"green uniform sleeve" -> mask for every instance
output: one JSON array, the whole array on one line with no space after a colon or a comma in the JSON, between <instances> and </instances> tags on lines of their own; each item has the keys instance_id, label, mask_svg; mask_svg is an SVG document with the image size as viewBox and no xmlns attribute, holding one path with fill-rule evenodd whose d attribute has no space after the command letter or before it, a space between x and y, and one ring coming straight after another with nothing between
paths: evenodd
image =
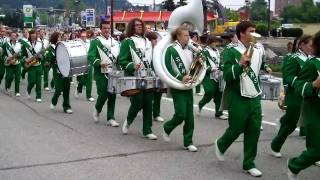
<instances>
[{"instance_id":1,"label":"green uniform sleeve","mask_svg":"<svg viewBox=\"0 0 320 180\"><path fill-rule=\"evenodd\" d=\"M212 72L211 68L212 70L211 64L210 66L209 59L211 59L213 61L208 51L207 50L203 51L203 56L204 54L206 61L205 59L207 67L206 74L210 74Z\"/></svg>"},{"instance_id":2,"label":"green uniform sleeve","mask_svg":"<svg viewBox=\"0 0 320 180\"><path fill-rule=\"evenodd\" d=\"M243 73L243 69L237 61L235 55L232 51L232 49L226 49L226 50L223 54L224 63L223 68L223 75L226 82L229 83L233 81L238 81L241 74Z\"/></svg>"},{"instance_id":3,"label":"green uniform sleeve","mask_svg":"<svg viewBox=\"0 0 320 180\"><path fill-rule=\"evenodd\" d=\"M4 43L2 47L3 49L3 59L6 60L8 56L7 51L7 45L8 47L7 43Z\"/></svg>"},{"instance_id":4,"label":"green uniform sleeve","mask_svg":"<svg viewBox=\"0 0 320 180\"><path fill-rule=\"evenodd\" d=\"M296 93L301 95L303 97L312 97L312 95L316 93L316 89L314 89L312 84L315 79L317 79L318 75L316 66L313 64L311 60L305 63L295 83L294 84L294 88Z\"/></svg>"},{"instance_id":5,"label":"green uniform sleeve","mask_svg":"<svg viewBox=\"0 0 320 180\"><path fill-rule=\"evenodd\" d=\"M51 47L49 47L48 51L45 56L46 61L51 63L52 64L56 63L55 62L54 49Z\"/></svg>"},{"instance_id":6,"label":"green uniform sleeve","mask_svg":"<svg viewBox=\"0 0 320 180\"><path fill-rule=\"evenodd\" d=\"M282 72L283 74L283 84L286 85L291 86L289 87L294 87L294 84L300 71L300 66L298 62L292 57L290 56L291 57L286 57L283 62Z\"/></svg>"},{"instance_id":7,"label":"green uniform sleeve","mask_svg":"<svg viewBox=\"0 0 320 180\"><path fill-rule=\"evenodd\" d=\"M183 76L182 72L179 73L175 72L172 66L173 55L174 57L179 56L175 50L173 49L175 48L170 47L168 48L167 49L165 53L165 64L168 71L172 76L181 81L182 81L183 77Z\"/></svg>"},{"instance_id":8,"label":"green uniform sleeve","mask_svg":"<svg viewBox=\"0 0 320 180\"><path fill-rule=\"evenodd\" d=\"M97 47L97 42L98 44L97 40L92 40L90 43L90 45L88 53L88 59L90 63L93 67L99 68L100 66L101 61L99 53Z\"/></svg>"},{"instance_id":9,"label":"green uniform sleeve","mask_svg":"<svg viewBox=\"0 0 320 180\"><path fill-rule=\"evenodd\" d=\"M126 73L133 75L133 74L135 71L135 66L132 60L130 49L129 42L128 38L121 43L120 50L120 52L118 58L119 65L124 69Z\"/></svg>"}]
</instances>

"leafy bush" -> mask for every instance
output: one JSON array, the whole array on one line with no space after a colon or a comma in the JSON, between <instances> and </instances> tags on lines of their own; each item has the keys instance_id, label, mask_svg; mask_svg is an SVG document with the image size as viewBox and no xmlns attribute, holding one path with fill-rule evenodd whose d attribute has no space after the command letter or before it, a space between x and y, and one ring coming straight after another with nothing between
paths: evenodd
<instances>
[{"instance_id":1,"label":"leafy bush","mask_svg":"<svg viewBox=\"0 0 320 180\"><path fill-rule=\"evenodd\" d=\"M263 36L268 36L268 29L266 25L264 24L258 24L256 27L256 32L262 35Z\"/></svg>"},{"instance_id":2,"label":"leafy bush","mask_svg":"<svg viewBox=\"0 0 320 180\"><path fill-rule=\"evenodd\" d=\"M282 36L285 37L301 37L303 34L303 29L299 28L291 28L287 29L283 28L282 31Z\"/></svg>"}]
</instances>

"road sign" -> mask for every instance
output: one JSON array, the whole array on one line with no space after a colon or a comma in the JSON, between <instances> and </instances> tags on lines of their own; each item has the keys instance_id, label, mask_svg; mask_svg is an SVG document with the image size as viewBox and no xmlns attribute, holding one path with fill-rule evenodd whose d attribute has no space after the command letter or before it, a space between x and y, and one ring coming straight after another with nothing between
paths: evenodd
<instances>
[{"instance_id":1,"label":"road sign","mask_svg":"<svg viewBox=\"0 0 320 180\"><path fill-rule=\"evenodd\" d=\"M24 19L23 17L24 22L24 26L27 26L31 25L32 28L33 26L33 6L31 5L23 5L23 11Z\"/></svg>"},{"instance_id":2,"label":"road sign","mask_svg":"<svg viewBox=\"0 0 320 180\"><path fill-rule=\"evenodd\" d=\"M95 27L95 9L86 9L86 27Z\"/></svg>"}]
</instances>

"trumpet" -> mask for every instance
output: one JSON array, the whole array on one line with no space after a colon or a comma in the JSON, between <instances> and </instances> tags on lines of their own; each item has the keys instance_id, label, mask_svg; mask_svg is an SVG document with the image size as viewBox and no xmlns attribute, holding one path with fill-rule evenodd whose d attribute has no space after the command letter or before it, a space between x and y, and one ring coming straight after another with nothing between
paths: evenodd
<instances>
[{"instance_id":1,"label":"trumpet","mask_svg":"<svg viewBox=\"0 0 320 180\"><path fill-rule=\"evenodd\" d=\"M41 53L37 53L36 55L30 58L26 61L24 65L26 67L24 68L29 68L34 65L38 63L40 58Z\"/></svg>"},{"instance_id":2,"label":"trumpet","mask_svg":"<svg viewBox=\"0 0 320 180\"><path fill-rule=\"evenodd\" d=\"M186 83L185 84L189 83L192 84L196 83L199 79L202 71L205 67L205 66L204 62L205 58L202 52L203 52L203 50L200 45L192 42L193 43L189 43L188 45L192 51L196 54L195 57L192 62L190 66L190 71L189 69L188 75L191 77L189 81Z\"/></svg>"},{"instance_id":3,"label":"trumpet","mask_svg":"<svg viewBox=\"0 0 320 180\"><path fill-rule=\"evenodd\" d=\"M254 52L254 48L257 42L257 39L262 37L261 36L261 35L257 33L253 32L249 34L251 35L251 41L249 46L244 53L245 56L246 54L247 58L248 56L250 60L247 65L245 69L245 72L248 72L249 68L251 64L251 62L250 62Z\"/></svg>"}]
</instances>

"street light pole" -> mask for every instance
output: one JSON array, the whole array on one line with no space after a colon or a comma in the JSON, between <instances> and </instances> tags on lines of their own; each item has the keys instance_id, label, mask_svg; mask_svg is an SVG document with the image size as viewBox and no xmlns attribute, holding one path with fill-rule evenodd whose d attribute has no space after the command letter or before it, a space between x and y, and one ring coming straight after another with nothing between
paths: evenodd
<instances>
[{"instance_id":1,"label":"street light pole","mask_svg":"<svg viewBox=\"0 0 320 180\"><path fill-rule=\"evenodd\" d=\"M270 0L268 0L268 19L267 17L268 23L268 36L270 36L270 23L271 9L270 11L271 6L270 3L271 5Z\"/></svg>"},{"instance_id":2,"label":"street light pole","mask_svg":"<svg viewBox=\"0 0 320 180\"><path fill-rule=\"evenodd\" d=\"M110 14L111 18L111 35L115 34L114 33L114 28L113 23L114 25L113 21L114 23L113 16L113 12L114 4L114 0L111 0L111 16Z\"/></svg>"}]
</instances>

